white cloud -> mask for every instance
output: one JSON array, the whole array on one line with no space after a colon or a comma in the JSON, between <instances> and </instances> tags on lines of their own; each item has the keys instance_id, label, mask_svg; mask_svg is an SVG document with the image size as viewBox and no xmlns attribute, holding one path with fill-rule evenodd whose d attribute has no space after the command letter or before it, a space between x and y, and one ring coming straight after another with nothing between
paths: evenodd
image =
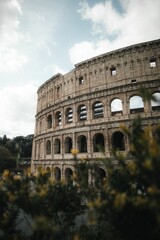
<instances>
[{"instance_id":1,"label":"white cloud","mask_svg":"<svg viewBox=\"0 0 160 240\"><path fill-rule=\"evenodd\" d=\"M35 121L34 117L36 108L35 104L36 102L36 95L37 87L33 85L27 85L21 86L7 87L0 91L0 97L1 101L0 110L1 114L0 121L0 126L2 126L3 126L3 129L0 127L0 134L2 137L5 133L8 137L13 137L21 135L25 136L26 135L34 133L34 127Z\"/></svg>"},{"instance_id":2,"label":"white cloud","mask_svg":"<svg viewBox=\"0 0 160 240\"><path fill-rule=\"evenodd\" d=\"M120 2L123 12L118 12L118 10L114 8L111 0L107 1L96 4L91 8L85 0L81 5L80 13L83 20L87 20L91 21L92 25L92 32L94 36L95 41L75 43L73 47L69 51L71 62L74 64L81 61L99 54L140 42L156 39L160 38L160 17L159 13L160 5L160 0L142 0L141 2L138 0L120 0Z\"/></svg>"},{"instance_id":3,"label":"white cloud","mask_svg":"<svg viewBox=\"0 0 160 240\"><path fill-rule=\"evenodd\" d=\"M1 58L0 65L0 72L15 72L22 69L22 67L28 60L27 56L23 54L19 54L17 50L12 48L5 48L4 50L0 51L0 60Z\"/></svg>"},{"instance_id":4,"label":"white cloud","mask_svg":"<svg viewBox=\"0 0 160 240\"><path fill-rule=\"evenodd\" d=\"M27 56L24 56L26 55L20 53L15 46L18 46L21 40L27 39L26 38L26 36L22 33L18 31L19 26L19 22L18 17L22 13L20 4L18 0L1 0L0 15L0 72L13 71L19 71L22 66L27 62Z\"/></svg>"},{"instance_id":5,"label":"white cloud","mask_svg":"<svg viewBox=\"0 0 160 240\"><path fill-rule=\"evenodd\" d=\"M17 15L21 13L21 9L20 5L17 0L1 0L0 15L0 35L1 43L0 47L2 48L17 42L19 41L19 34L17 31L19 24L18 18Z\"/></svg>"},{"instance_id":6,"label":"white cloud","mask_svg":"<svg viewBox=\"0 0 160 240\"><path fill-rule=\"evenodd\" d=\"M45 70L45 71L51 75L52 76L58 73L64 74L68 71L66 71L57 65L50 65L46 67Z\"/></svg>"},{"instance_id":7,"label":"white cloud","mask_svg":"<svg viewBox=\"0 0 160 240\"><path fill-rule=\"evenodd\" d=\"M102 40L100 41L90 42L86 41L74 44L74 45L69 51L70 59L73 64L80 62L87 59L103 53L105 52L112 47L110 42L107 40Z\"/></svg>"},{"instance_id":8,"label":"white cloud","mask_svg":"<svg viewBox=\"0 0 160 240\"><path fill-rule=\"evenodd\" d=\"M95 33L99 33L103 34L103 32L104 32L110 35L114 34L121 29L122 19L123 17L117 12L115 8L113 8L112 1L105 1L107 2L97 4L91 8L89 6L85 1L82 5L82 9L80 11L81 14L83 19L88 19L92 21L93 25L93 32Z\"/></svg>"}]
</instances>

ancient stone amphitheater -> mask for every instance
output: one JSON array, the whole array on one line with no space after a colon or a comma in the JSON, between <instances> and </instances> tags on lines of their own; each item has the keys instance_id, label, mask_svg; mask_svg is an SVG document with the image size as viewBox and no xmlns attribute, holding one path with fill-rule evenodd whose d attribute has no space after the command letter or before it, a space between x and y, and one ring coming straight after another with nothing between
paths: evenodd
<instances>
[{"instance_id":1,"label":"ancient stone amphitheater","mask_svg":"<svg viewBox=\"0 0 160 240\"><path fill-rule=\"evenodd\" d=\"M91 162L101 158L110 158L112 154L113 147L125 154L129 151L129 146L128 139L120 126L124 125L131 129L132 120L139 114L141 116L144 128L148 126L156 127L160 122L160 103L152 101L147 101L142 98L139 93L140 87L147 88L154 96L160 100L160 39L148 42L142 43L123 48L97 56L82 62L76 64L74 69L64 75L58 73L52 77L39 87L38 94L35 133L33 142L32 165L32 170L37 171L39 165L44 168L52 170L52 176L58 180L64 180L70 175L72 175L75 167L75 161L74 157L71 153L71 149L78 149L79 152L77 156L78 159L88 158ZM106 175L106 170L102 165L99 169L102 175Z\"/></svg>"}]
</instances>

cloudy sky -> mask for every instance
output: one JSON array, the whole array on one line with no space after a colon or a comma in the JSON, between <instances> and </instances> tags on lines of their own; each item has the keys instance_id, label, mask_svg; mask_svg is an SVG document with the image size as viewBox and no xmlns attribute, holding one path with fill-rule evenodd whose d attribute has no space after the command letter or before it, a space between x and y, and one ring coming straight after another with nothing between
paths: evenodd
<instances>
[{"instance_id":1,"label":"cloudy sky","mask_svg":"<svg viewBox=\"0 0 160 240\"><path fill-rule=\"evenodd\" d=\"M34 133L36 107L37 89L39 86L53 75L59 72L62 74L74 68L74 64L81 61L99 54L122 47L141 42L160 38L160 0L76 0L0 0L0 101L0 136L6 135L11 138L22 135L23 136Z\"/></svg>"}]
</instances>

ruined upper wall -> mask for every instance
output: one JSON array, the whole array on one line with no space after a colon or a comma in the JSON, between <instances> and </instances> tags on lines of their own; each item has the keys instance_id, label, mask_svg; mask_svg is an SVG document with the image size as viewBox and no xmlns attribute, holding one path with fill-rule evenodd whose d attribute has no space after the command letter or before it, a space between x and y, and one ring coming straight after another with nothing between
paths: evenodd
<instances>
[{"instance_id":1,"label":"ruined upper wall","mask_svg":"<svg viewBox=\"0 0 160 240\"><path fill-rule=\"evenodd\" d=\"M87 94L93 92L122 85L131 84L133 81L140 82L157 79L160 78L160 40L156 40L147 42L134 45L123 48L103 54L76 64L74 69L64 75L60 74L55 75L44 83L38 90L37 113L42 110L51 105L53 105L65 100ZM156 64L156 67L153 65Z\"/></svg>"}]
</instances>

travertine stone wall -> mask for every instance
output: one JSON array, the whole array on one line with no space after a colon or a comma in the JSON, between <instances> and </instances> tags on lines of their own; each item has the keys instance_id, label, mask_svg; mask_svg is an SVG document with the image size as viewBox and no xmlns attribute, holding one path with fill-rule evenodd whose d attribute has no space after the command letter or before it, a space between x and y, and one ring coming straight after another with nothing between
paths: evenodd
<instances>
[{"instance_id":1,"label":"travertine stone wall","mask_svg":"<svg viewBox=\"0 0 160 240\"><path fill-rule=\"evenodd\" d=\"M52 77L39 87L38 92L37 109L35 125L35 133L33 142L32 165L32 170L36 170L40 164L45 168L49 168L53 170L53 177L58 176L62 179L65 178L74 171L75 160L70 152L71 148L79 149L78 158L88 158L92 161L98 158L104 158L103 150L107 158L111 158L111 151L114 146L125 154L129 151L129 147L128 140L121 128L122 123L130 128L133 119L139 114L143 121L144 128L149 125L155 128L160 122L160 104L151 102L144 101L139 94L139 88L142 86L159 98L160 96L160 40L147 42L138 44L106 53L76 64L74 69L64 75L59 73Z\"/></svg>"}]
</instances>

